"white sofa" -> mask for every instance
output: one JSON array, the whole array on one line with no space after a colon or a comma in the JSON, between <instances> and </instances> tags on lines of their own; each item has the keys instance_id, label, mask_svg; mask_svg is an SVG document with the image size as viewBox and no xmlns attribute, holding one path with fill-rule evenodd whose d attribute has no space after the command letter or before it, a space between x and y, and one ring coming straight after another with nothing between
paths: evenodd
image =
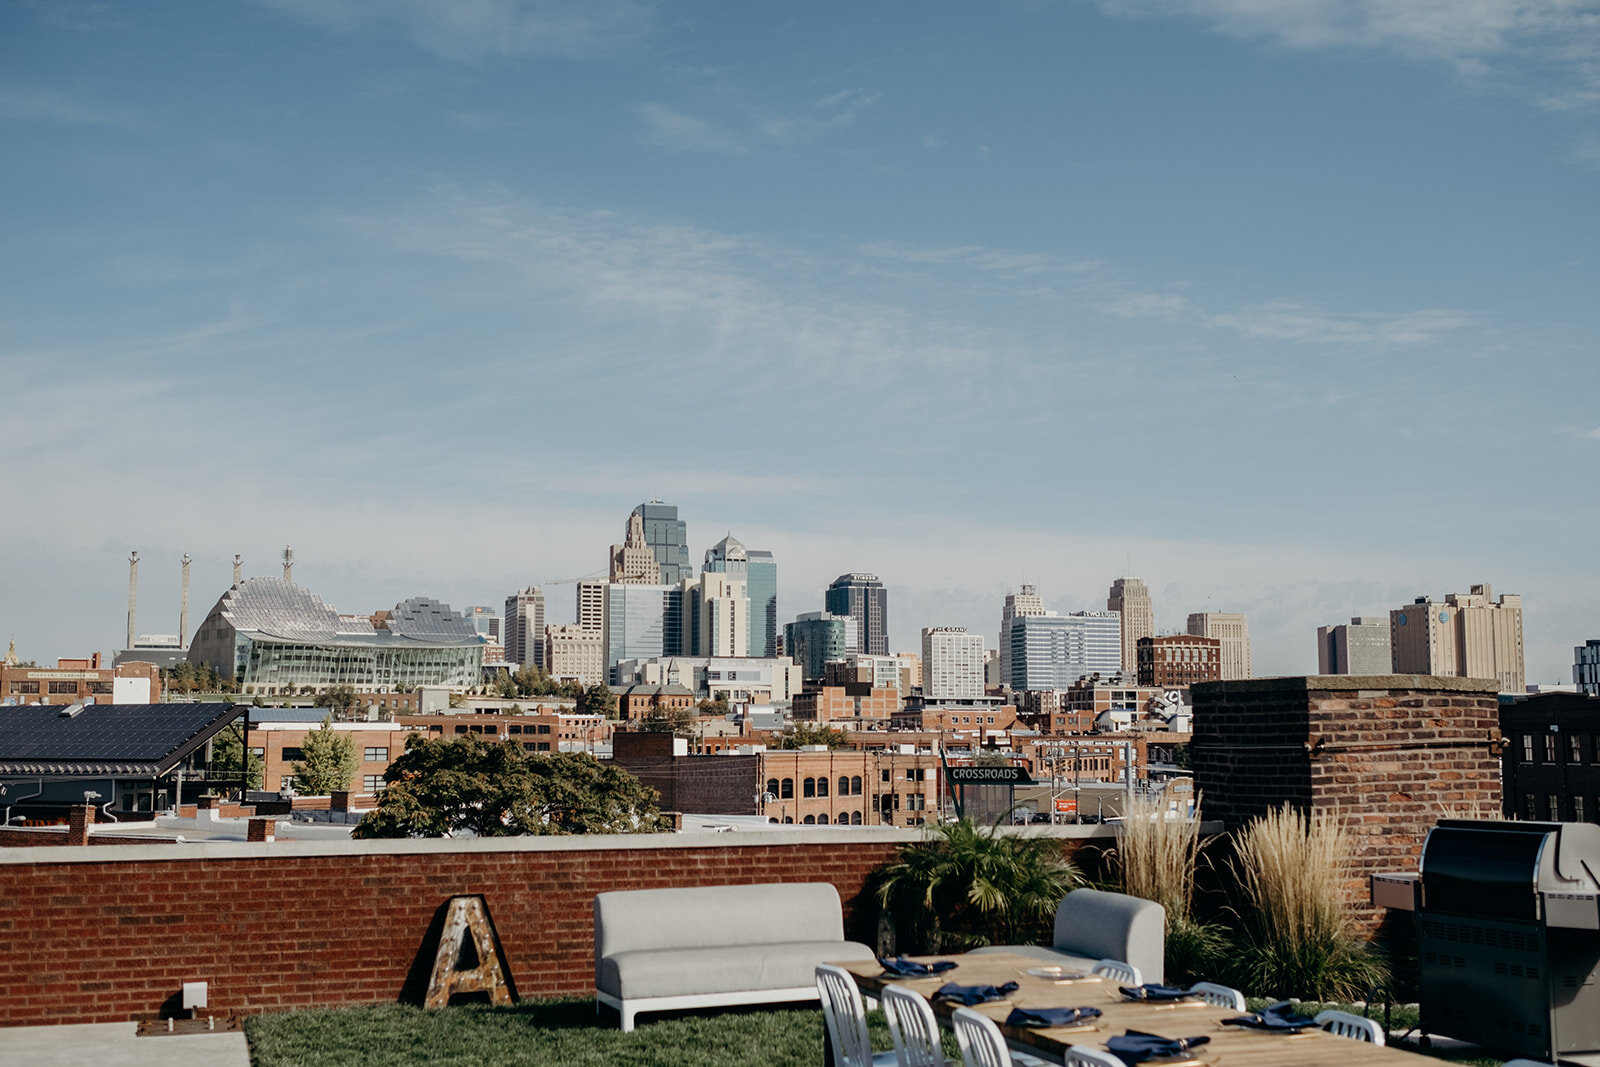
<instances>
[{"instance_id":1,"label":"white sofa","mask_svg":"<svg viewBox=\"0 0 1600 1067\"><path fill-rule=\"evenodd\" d=\"M1119 893L1082 888L1069 892L1057 909L1052 946L995 946L973 950L977 952L1001 952L1031 956L1054 965L1088 967L1101 958L1127 962L1139 971L1143 982L1164 982L1165 910L1160 904Z\"/></svg>"},{"instance_id":2,"label":"white sofa","mask_svg":"<svg viewBox=\"0 0 1600 1067\"><path fill-rule=\"evenodd\" d=\"M621 891L598 894L594 902L595 977L597 1002L618 1010L623 1032L632 1031L637 1012L816 999L815 968L818 963L874 960L876 954L866 945L844 940L841 902L836 887L827 883L777 884Z\"/></svg>"}]
</instances>

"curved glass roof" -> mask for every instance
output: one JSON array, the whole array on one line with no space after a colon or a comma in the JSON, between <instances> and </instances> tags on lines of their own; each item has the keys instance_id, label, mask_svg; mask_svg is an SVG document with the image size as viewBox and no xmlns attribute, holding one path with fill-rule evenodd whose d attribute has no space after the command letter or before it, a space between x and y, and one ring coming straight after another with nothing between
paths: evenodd
<instances>
[{"instance_id":1,"label":"curved glass roof","mask_svg":"<svg viewBox=\"0 0 1600 1067\"><path fill-rule=\"evenodd\" d=\"M482 641L471 623L439 601L424 597L413 597L397 605L385 630L365 629L352 633L347 622L342 626L337 612L308 590L282 578L262 577L243 580L223 594L210 615L220 615L235 631L258 634L294 643L340 645L379 645L401 641L438 645L470 645Z\"/></svg>"}]
</instances>

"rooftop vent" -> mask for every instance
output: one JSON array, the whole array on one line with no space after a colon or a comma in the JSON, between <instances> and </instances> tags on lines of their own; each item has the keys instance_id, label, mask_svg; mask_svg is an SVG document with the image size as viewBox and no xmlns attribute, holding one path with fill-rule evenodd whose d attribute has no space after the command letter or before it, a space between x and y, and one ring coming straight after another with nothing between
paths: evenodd
<instances>
[{"instance_id":1,"label":"rooftop vent","mask_svg":"<svg viewBox=\"0 0 1600 1067\"><path fill-rule=\"evenodd\" d=\"M65 718L74 718L81 713L85 706L83 702L76 702L65 707L58 713L58 717Z\"/></svg>"}]
</instances>

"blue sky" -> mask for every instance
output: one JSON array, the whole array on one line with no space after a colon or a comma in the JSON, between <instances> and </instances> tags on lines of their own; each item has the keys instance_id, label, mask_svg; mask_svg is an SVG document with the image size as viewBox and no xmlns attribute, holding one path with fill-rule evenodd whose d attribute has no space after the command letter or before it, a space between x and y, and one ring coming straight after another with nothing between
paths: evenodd
<instances>
[{"instance_id":1,"label":"blue sky","mask_svg":"<svg viewBox=\"0 0 1600 1067\"><path fill-rule=\"evenodd\" d=\"M1100 607L1112 578L1134 572L1150 581L1163 629L1197 609L1249 612L1258 674L1314 671L1314 626L1487 582L1525 597L1530 681L1568 681L1572 646L1600 633L1593 476L1600 453L1600 5L1563 0L1176 0L781 5L280 0L256 3L0 3L0 392L6 412L0 635L40 660L119 645L128 549L142 552L141 632L176 630L178 555L193 553L195 621L226 586L233 552L262 574L294 543L298 579L345 612L382 609L411 594L496 605L516 586L597 571L632 505L654 496L680 504L695 557L726 531L779 556L781 615L819 608L822 587L843 570L876 570L891 586L891 644L910 649L921 625L965 625L994 637L1004 589L1028 580L1058 610Z\"/></svg>"}]
</instances>

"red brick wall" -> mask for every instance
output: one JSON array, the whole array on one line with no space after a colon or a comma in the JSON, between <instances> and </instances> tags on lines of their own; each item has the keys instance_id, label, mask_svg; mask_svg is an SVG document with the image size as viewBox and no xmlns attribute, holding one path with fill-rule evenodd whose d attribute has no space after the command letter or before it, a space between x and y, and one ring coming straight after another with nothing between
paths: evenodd
<instances>
[{"instance_id":1,"label":"red brick wall","mask_svg":"<svg viewBox=\"0 0 1600 1067\"><path fill-rule=\"evenodd\" d=\"M591 993L593 986L592 897L612 889L821 880L836 884L845 903L848 935L871 943L873 936L851 925L852 900L861 893L867 873L896 854L896 843L874 842L573 851L488 851L467 847L455 851L382 854L353 845L337 856L293 856L284 844L243 846L263 851L258 858L206 858L191 844L171 860L0 863L0 1026L151 1018L184 981L207 980L211 1013L271 1011L304 1006L395 1001L436 910L452 894L484 894L522 996Z\"/></svg>"}]
</instances>

